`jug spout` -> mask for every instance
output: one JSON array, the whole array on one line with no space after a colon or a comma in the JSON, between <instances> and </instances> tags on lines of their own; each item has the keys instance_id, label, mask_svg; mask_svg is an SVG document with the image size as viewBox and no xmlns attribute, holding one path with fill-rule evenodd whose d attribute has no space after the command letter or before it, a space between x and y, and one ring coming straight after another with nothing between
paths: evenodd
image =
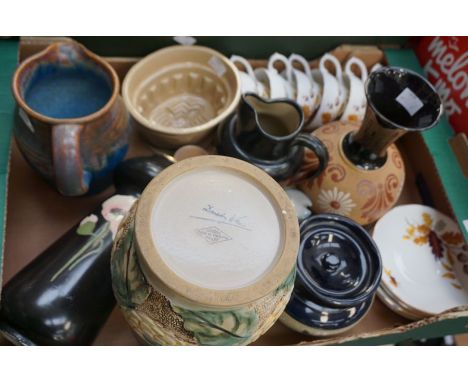
<instances>
[{"instance_id":1,"label":"jug spout","mask_svg":"<svg viewBox=\"0 0 468 382\"><path fill-rule=\"evenodd\" d=\"M241 98L238 111L238 129L242 131L251 131L258 130L259 133L274 140L285 140L290 139L298 134L301 130L304 122L302 109L297 103L288 99L282 99L268 100L261 97L254 93L245 93Z\"/></svg>"}]
</instances>

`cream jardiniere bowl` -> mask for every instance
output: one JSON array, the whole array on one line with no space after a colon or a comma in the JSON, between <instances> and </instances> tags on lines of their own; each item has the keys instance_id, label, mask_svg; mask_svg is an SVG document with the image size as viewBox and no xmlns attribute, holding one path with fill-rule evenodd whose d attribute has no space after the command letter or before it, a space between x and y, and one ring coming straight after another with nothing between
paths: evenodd
<instances>
[{"instance_id":1,"label":"cream jardiniere bowl","mask_svg":"<svg viewBox=\"0 0 468 382\"><path fill-rule=\"evenodd\" d=\"M134 65L127 74L122 86L123 98L137 128L152 145L167 148L176 148L186 144L194 144L206 137L217 125L233 112L239 101L241 90L239 73L233 63L222 54L210 48L199 46L171 46L157 51L147 56Z\"/></svg>"},{"instance_id":2,"label":"cream jardiniere bowl","mask_svg":"<svg viewBox=\"0 0 468 382\"><path fill-rule=\"evenodd\" d=\"M148 185L139 201L121 225L115 241L111 264L114 291L118 302L131 327L143 341L149 344L176 345L245 345L255 340L273 325L282 312L289 299L294 284L296 257L299 244L299 230L295 211L287 195L275 181L261 170L245 162L232 158L217 156L204 156L184 160L167 168Z\"/></svg>"}]
</instances>

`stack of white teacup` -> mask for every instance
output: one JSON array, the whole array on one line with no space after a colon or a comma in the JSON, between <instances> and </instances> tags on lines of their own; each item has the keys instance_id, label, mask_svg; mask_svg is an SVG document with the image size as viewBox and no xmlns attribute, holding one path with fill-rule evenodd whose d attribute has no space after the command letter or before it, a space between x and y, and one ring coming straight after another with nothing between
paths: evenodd
<instances>
[{"instance_id":1,"label":"stack of white teacup","mask_svg":"<svg viewBox=\"0 0 468 382\"><path fill-rule=\"evenodd\" d=\"M291 54L289 58L279 53L275 53L269 58L267 68L258 68L254 70L250 64L245 58L235 55L231 56L231 61L242 66L245 71L240 71L242 92L253 92L265 98L273 99L280 98L288 98L297 102L303 109L306 129L314 129L326 123L336 120L356 122L362 121L366 108L366 99L364 85L368 75L367 68L363 61L355 57L348 58L343 70L340 63L336 57L330 54L325 54L320 60L318 69L311 69L307 60L298 54ZM279 61L283 63L285 70L280 73L276 70L275 63ZM334 67L334 74L327 69L327 61ZM303 70L297 70L293 63L298 63ZM376 69L375 65L372 70Z\"/></svg>"}]
</instances>

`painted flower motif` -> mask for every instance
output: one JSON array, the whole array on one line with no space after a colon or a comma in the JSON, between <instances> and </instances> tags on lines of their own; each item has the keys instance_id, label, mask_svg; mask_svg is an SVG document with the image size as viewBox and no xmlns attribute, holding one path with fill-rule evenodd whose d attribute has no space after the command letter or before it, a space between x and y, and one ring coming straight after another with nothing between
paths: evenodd
<instances>
[{"instance_id":1,"label":"painted flower motif","mask_svg":"<svg viewBox=\"0 0 468 382\"><path fill-rule=\"evenodd\" d=\"M110 230L112 234L112 238L114 239L116 235L119 226L122 220L127 213L130 209L136 200L136 198L132 196L126 195L116 195L106 200L102 205L102 209L101 214L106 220L109 224Z\"/></svg>"},{"instance_id":2,"label":"painted flower motif","mask_svg":"<svg viewBox=\"0 0 468 382\"><path fill-rule=\"evenodd\" d=\"M98 218L96 215L92 214L82 219L76 233L83 236L91 235L94 231Z\"/></svg>"},{"instance_id":3,"label":"painted flower motif","mask_svg":"<svg viewBox=\"0 0 468 382\"><path fill-rule=\"evenodd\" d=\"M337 187L334 187L333 190L321 190L318 196L317 203L321 211L325 212L341 214L342 215L349 215L352 210L356 205L351 198L349 193L339 191Z\"/></svg>"},{"instance_id":4,"label":"painted flower motif","mask_svg":"<svg viewBox=\"0 0 468 382\"><path fill-rule=\"evenodd\" d=\"M408 222L408 226L402 239L411 241L418 246L429 245L435 260L441 264L444 270L442 277L449 280L452 286L458 289L463 289L457 280L454 270L454 264L455 262L454 255L459 251L464 249L460 248L463 244L463 238L460 232L447 231L443 232L446 228L446 223L442 220L434 221L433 217L428 213L422 213L422 222L418 223L412 223ZM456 257L460 260L460 254Z\"/></svg>"}]
</instances>

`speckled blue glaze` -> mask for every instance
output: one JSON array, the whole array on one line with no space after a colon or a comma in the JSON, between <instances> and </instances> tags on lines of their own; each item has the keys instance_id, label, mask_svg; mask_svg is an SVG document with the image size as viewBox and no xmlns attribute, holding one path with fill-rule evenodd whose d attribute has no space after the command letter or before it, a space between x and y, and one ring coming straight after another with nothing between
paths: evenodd
<instances>
[{"instance_id":1,"label":"speckled blue glaze","mask_svg":"<svg viewBox=\"0 0 468 382\"><path fill-rule=\"evenodd\" d=\"M53 118L77 118L92 114L104 107L109 100L112 94L112 87L108 79L99 71L93 70L87 66L78 64L71 67L65 67L52 63L46 63L37 67L23 92L25 100L29 107L41 114Z\"/></svg>"}]
</instances>

